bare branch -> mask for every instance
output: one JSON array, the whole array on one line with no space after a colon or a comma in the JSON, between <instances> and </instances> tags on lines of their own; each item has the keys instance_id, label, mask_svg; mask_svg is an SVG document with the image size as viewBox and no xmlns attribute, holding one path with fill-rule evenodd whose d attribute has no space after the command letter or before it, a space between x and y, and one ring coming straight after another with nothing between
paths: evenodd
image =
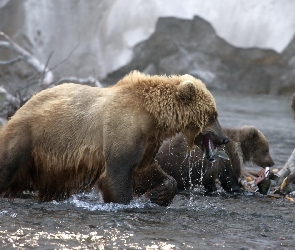
<instances>
[{"instance_id":1,"label":"bare branch","mask_svg":"<svg viewBox=\"0 0 295 250\"><path fill-rule=\"evenodd\" d=\"M95 78L90 76L91 77L85 78L69 77L62 78L54 83L56 84L56 85L64 83L73 83L89 85L98 87L102 87L101 83L96 79Z\"/></svg>"},{"instance_id":2,"label":"bare branch","mask_svg":"<svg viewBox=\"0 0 295 250\"><path fill-rule=\"evenodd\" d=\"M10 65L17 62L17 61L22 60L32 66L36 69L35 74L31 75L29 81L31 82L25 86L19 88L16 92L8 90L1 86L0 87L0 94L4 95L6 99L4 106L0 110L0 123L4 124L5 121L10 117L32 96L27 93L27 89L31 86L38 84L40 89L45 89L49 87L63 83L75 83L82 84L99 87L102 87L101 83L94 77L83 78L73 77L65 77L53 82L54 78L52 71L55 68L67 61L74 52L79 45L79 43L71 50L67 58L62 61L57 65L52 68L48 68L48 65L53 53L50 53L45 65L43 64L36 58L30 53L17 44L12 41L9 36L2 32L0 32L0 36L4 37L6 40L0 41L0 47L8 48L17 54L13 59L4 61L0 61L0 65ZM37 75L38 81L36 78Z\"/></svg>"},{"instance_id":3,"label":"bare branch","mask_svg":"<svg viewBox=\"0 0 295 250\"><path fill-rule=\"evenodd\" d=\"M48 87L50 83L51 83L53 79L52 78L51 82L46 82L44 85L44 79L46 75L46 74L45 70L48 69L48 65L51 58L53 54L53 52L51 52L47 60L43 71L42 74L39 84L44 88Z\"/></svg>"},{"instance_id":4,"label":"bare branch","mask_svg":"<svg viewBox=\"0 0 295 250\"><path fill-rule=\"evenodd\" d=\"M1 41L0 44L1 47L6 47L11 49L15 52L25 61L35 68L39 73L45 72L43 83L47 85L49 85L53 80L53 73L43 64L31 54L20 46L12 41L9 36L4 33L5 32L0 32L0 36L2 36L8 41Z\"/></svg>"},{"instance_id":5,"label":"bare branch","mask_svg":"<svg viewBox=\"0 0 295 250\"><path fill-rule=\"evenodd\" d=\"M21 104L21 100L8 92L3 86L0 86L0 94L4 94L7 101L12 105L17 108L19 108Z\"/></svg>"},{"instance_id":6,"label":"bare branch","mask_svg":"<svg viewBox=\"0 0 295 250\"><path fill-rule=\"evenodd\" d=\"M11 46L9 42L5 41L0 41L0 46L3 47L7 48L11 48ZM3 32L0 32L0 35L3 35L1 33Z\"/></svg>"},{"instance_id":7,"label":"bare branch","mask_svg":"<svg viewBox=\"0 0 295 250\"><path fill-rule=\"evenodd\" d=\"M65 62L69 60L69 59L75 51L79 45L79 42L70 52L67 57L54 66L49 69L52 70L53 70L57 68L61 65L65 63Z\"/></svg>"},{"instance_id":8,"label":"bare branch","mask_svg":"<svg viewBox=\"0 0 295 250\"><path fill-rule=\"evenodd\" d=\"M19 56L16 57L16 58L6 61L0 61L0 65L10 65L15 63L21 60L22 58Z\"/></svg>"}]
</instances>

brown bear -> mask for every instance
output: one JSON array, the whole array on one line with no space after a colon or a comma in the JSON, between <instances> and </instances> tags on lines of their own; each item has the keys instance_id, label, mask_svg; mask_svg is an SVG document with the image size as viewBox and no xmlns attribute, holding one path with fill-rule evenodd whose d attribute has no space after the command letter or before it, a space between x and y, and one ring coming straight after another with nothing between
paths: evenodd
<instances>
[{"instance_id":1,"label":"brown bear","mask_svg":"<svg viewBox=\"0 0 295 250\"><path fill-rule=\"evenodd\" d=\"M242 167L244 163L251 162L258 166L265 167L275 165L269 153L269 145L267 140L264 135L253 126L245 126L239 129L233 129L225 128L223 130L230 140L225 146L225 151L229 159L217 158L215 162L211 163L208 159L203 157L204 153L202 142L202 134L198 135L195 140L196 148L188 153L186 140L181 133L177 134L172 140L166 140L160 148L156 158L159 164L165 172L175 178L177 182L178 189L181 190L187 189L196 185L203 185L206 191L211 192L217 190L216 185L216 179L219 179L221 185L226 192L240 192L239 180L244 169Z\"/></svg>"},{"instance_id":2,"label":"brown bear","mask_svg":"<svg viewBox=\"0 0 295 250\"><path fill-rule=\"evenodd\" d=\"M40 201L58 200L68 198L71 194L91 189L95 185L100 189L105 202L129 203L133 196L133 184L139 183L144 179L149 181L144 190L151 201L161 205L166 205L170 203L177 191L176 182L173 178L165 173L154 160L160 146L164 139L171 137L178 132L183 132L189 147L193 147L194 139L199 133L209 136L214 145L226 143L228 139L219 125L215 100L202 82L189 75L154 76L146 75L134 70L115 85L107 88L100 88L74 84L64 84L44 90L34 96L20 108L0 131L0 193L5 194L12 198L26 190L30 190L37 193Z\"/></svg>"}]
</instances>

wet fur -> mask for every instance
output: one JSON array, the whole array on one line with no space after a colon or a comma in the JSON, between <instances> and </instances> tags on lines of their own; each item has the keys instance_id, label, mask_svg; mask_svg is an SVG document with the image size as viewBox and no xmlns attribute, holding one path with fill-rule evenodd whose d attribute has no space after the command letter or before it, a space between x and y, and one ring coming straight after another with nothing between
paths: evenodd
<instances>
[{"instance_id":1,"label":"wet fur","mask_svg":"<svg viewBox=\"0 0 295 250\"><path fill-rule=\"evenodd\" d=\"M240 191L239 179L241 176L243 168L243 164L250 162L262 167L271 166L274 164L272 159L269 154L269 145L264 135L254 127L250 126L246 126L239 129L223 129L231 141L225 145L225 152L229 155L230 161L218 157L213 164L203 157L204 153L202 145L202 134L195 138L195 143L197 146L193 151L189 152L185 139L182 134L178 134L171 140L166 140L160 148L156 159L162 167L164 171L175 178L177 182L177 186L180 191L198 185L203 185L207 191L211 192L216 190L216 179L218 179L224 190L229 192L236 191Z\"/></svg>"}]
</instances>

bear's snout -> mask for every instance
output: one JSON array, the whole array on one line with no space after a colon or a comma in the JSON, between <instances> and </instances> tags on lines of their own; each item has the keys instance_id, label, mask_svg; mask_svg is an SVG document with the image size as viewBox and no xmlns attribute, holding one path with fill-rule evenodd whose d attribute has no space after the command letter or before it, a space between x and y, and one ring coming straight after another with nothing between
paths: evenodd
<instances>
[{"instance_id":1,"label":"bear's snout","mask_svg":"<svg viewBox=\"0 0 295 250\"><path fill-rule=\"evenodd\" d=\"M219 122L217 118L215 118L214 121L212 121L204 128L202 133L203 135L208 134L212 137L213 141L216 146L224 145L228 143L229 141L228 137L227 136L222 129Z\"/></svg>"}]
</instances>

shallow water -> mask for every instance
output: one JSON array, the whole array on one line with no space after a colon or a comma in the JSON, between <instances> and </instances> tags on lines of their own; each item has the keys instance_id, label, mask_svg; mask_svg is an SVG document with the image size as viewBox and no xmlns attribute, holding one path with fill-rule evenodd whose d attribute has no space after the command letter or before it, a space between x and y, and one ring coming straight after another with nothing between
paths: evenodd
<instances>
[{"instance_id":1,"label":"shallow water","mask_svg":"<svg viewBox=\"0 0 295 250\"><path fill-rule=\"evenodd\" d=\"M258 194L248 194L230 197L222 193L211 196L204 196L201 191L196 190L191 192L187 191L177 195L169 207L161 207L139 199L132 201L130 205L106 204L102 203L100 196L94 193L76 195L65 201L59 202L38 203L30 199L15 199L12 203L2 198L0 208L0 249L170 249L294 249L295 239L295 203L284 199L274 199ZM295 127L290 106L290 97L250 96L235 96L218 93L214 93L218 107L220 123L224 126L237 127L244 125L254 125L269 139L271 154L276 164L274 167L283 165L295 147ZM247 167L260 170L250 165Z\"/></svg>"}]
</instances>

